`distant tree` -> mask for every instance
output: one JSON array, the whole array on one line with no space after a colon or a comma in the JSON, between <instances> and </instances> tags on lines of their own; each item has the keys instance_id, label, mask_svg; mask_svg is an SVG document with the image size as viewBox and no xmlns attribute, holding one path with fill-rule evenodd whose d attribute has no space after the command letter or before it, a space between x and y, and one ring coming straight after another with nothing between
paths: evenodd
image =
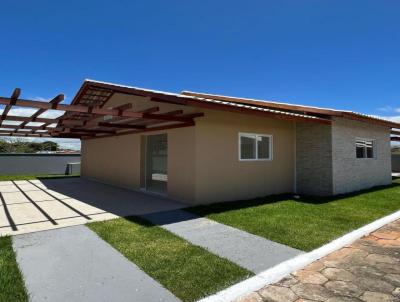
<instances>
[{"instance_id":1,"label":"distant tree","mask_svg":"<svg viewBox=\"0 0 400 302\"><path fill-rule=\"evenodd\" d=\"M0 141L0 153L11 153L12 151L12 147L9 142L1 140Z\"/></svg>"},{"instance_id":2,"label":"distant tree","mask_svg":"<svg viewBox=\"0 0 400 302\"><path fill-rule=\"evenodd\" d=\"M46 141L41 144L42 151L58 151L59 149L59 145L57 143L50 141Z\"/></svg>"},{"instance_id":3,"label":"distant tree","mask_svg":"<svg viewBox=\"0 0 400 302\"><path fill-rule=\"evenodd\" d=\"M27 142L20 139L15 139L8 141L4 140L0 140L0 153L36 153L42 151L56 151L60 150L59 146L56 142L46 141L41 143L35 142Z\"/></svg>"}]
</instances>

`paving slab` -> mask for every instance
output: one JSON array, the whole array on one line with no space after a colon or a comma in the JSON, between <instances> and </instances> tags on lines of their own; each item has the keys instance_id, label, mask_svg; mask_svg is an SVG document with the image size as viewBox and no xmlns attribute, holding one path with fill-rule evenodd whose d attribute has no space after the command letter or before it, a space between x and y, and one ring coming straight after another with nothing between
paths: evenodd
<instances>
[{"instance_id":1,"label":"paving slab","mask_svg":"<svg viewBox=\"0 0 400 302\"><path fill-rule=\"evenodd\" d=\"M15 235L51 229L55 229L73 225L84 224L88 222L104 220L127 216L164 211L186 207L187 205L162 197L124 189L79 178L64 178L59 179L12 181L0 181L0 236L7 235Z\"/></svg>"},{"instance_id":2,"label":"paving slab","mask_svg":"<svg viewBox=\"0 0 400 302\"><path fill-rule=\"evenodd\" d=\"M26 197L25 196L25 195L18 191L19 192L13 192L1 193L2 197L3 195L4 200L7 205L18 203L30 203L29 199Z\"/></svg>"},{"instance_id":3,"label":"paving slab","mask_svg":"<svg viewBox=\"0 0 400 302\"><path fill-rule=\"evenodd\" d=\"M175 210L166 212L143 215L142 217L181 237L194 244L205 248L211 252L229 260L255 273L261 272L291 258L303 253L302 251L277 243L256 235L210 220L182 210Z\"/></svg>"},{"instance_id":4,"label":"paving slab","mask_svg":"<svg viewBox=\"0 0 400 302\"><path fill-rule=\"evenodd\" d=\"M122 255L85 226L75 226L67 228L14 236L13 245L30 297L31 302L53 301L62 302L73 301L77 302L128 301L162 301L175 302L180 300Z\"/></svg>"},{"instance_id":5,"label":"paving slab","mask_svg":"<svg viewBox=\"0 0 400 302\"><path fill-rule=\"evenodd\" d=\"M268 301L293 301L298 302L302 301L355 302L363 301L368 302L400 302L400 220L397 220L346 247L334 252L327 256L286 277L277 283L269 285L256 292L252 293L246 297L240 298L234 302Z\"/></svg>"}]
</instances>

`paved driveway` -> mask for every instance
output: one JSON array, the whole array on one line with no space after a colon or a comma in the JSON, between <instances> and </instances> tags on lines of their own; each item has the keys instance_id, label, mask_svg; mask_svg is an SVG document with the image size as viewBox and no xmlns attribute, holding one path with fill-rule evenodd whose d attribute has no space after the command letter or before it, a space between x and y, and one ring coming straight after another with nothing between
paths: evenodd
<instances>
[{"instance_id":1,"label":"paved driveway","mask_svg":"<svg viewBox=\"0 0 400 302\"><path fill-rule=\"evenodd\" d=\"M400 219L380 229L348 246L325 257L296 272L277 283L266 287L257 292L236 301L237 302L261 302L265 301L284 302L324 301L331 302L400 302Z\"/></svg>"},{"instance_id":2,"label":"paved driveway","mask_svg":"<svg viewBox=\"0 0 400 302\"><path fill-rule=\"evenodd\" d=\"M183 208L184 204L176 202L160 197L123 189L78 178L20 181L0 181L0 235L13 235L53 229L68 226L84 224L91 221L105 220L122 216L139 215L173 210Z\"/></svg>"}]
</instances>

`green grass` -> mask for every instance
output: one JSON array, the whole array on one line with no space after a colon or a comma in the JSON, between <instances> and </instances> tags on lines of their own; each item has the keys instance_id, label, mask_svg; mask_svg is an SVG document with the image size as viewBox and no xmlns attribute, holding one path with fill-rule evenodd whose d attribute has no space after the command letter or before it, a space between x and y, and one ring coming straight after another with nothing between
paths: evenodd
<instances>
[{"instance_id":1,"label":"green grass","mask_svg":"<svg viewBox=\"0 0 400 302\"><path fill-rule=\"evenodd\" d=\"M328 198L310 198L304 197L297 200L289 196L276 196L244 201L219 203L206 206L199 206L188 210L219 222L305 251L309 251L321 246L347 233L379 218L394 212L400 209L400 179L395 179L393 185L347 195Z\"/></svg>"},{"instance_id":2,"label":"green grass","mask_svg":"<svg viewBox=\"0 0 400 302\"><path fill-rule=\"evenodd\" d=\"M223 289L252 275L250 272L225 259L219 257L178 237L171 233L142 219L130 217L131 218L120 218L107 221L91 223L87 225L102 238L109 243L126 257L137 265L145 272L156 280L183 301L194 301Z\"/></svg>"},{"instance_id":3,"label":"green grass","mask_svg":"<svg viewBox=\"0 0 400 302\"><path fill-rule=\"evenodd\" d=\"M28 297L22 277L17 264L14 251L13 252L11 237L0 237L0 302L21 302L28 301Z\"/></svg>"},{"instance_id":4,"label":"green grass","mask_svg":"<svg viewBox=\"0 0 400 302\"><path fill-rule=\"evenodd\" d=\"M79 174L66 175L62 174L30 174L26 175L0 175L0 181L20 180L30 180L41 179L58 178L62 178L79 177Z\"/></svg>"}]
</instances>

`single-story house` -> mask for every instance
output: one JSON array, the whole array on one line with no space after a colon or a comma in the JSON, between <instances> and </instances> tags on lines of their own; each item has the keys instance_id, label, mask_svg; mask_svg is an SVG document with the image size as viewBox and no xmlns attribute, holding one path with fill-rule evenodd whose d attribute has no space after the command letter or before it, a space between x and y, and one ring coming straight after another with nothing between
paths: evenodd
<instances>
[{"instance_id":1,"label":"single-story house","mask_svg":"<svg viewBox=\"0 0 400 302\"><path fill-rule=\"evenodd\" d=\"M79 137L82 141L81 175L86 178L130 189L148 191L193 204L198 204L247 199L274 194L289 193L326 196L346 193L391 183L391 140L398 140L395 129L400 129L400 124L353 112L282 103L184 91L180 94L163 92L90 80L86 80L70 105L40 105L42 109L59 109L67 111L57 122L57 127L47 131L53 137ZM25 106L34 105L25 101Z\"/></svg>"}]
</instances>

